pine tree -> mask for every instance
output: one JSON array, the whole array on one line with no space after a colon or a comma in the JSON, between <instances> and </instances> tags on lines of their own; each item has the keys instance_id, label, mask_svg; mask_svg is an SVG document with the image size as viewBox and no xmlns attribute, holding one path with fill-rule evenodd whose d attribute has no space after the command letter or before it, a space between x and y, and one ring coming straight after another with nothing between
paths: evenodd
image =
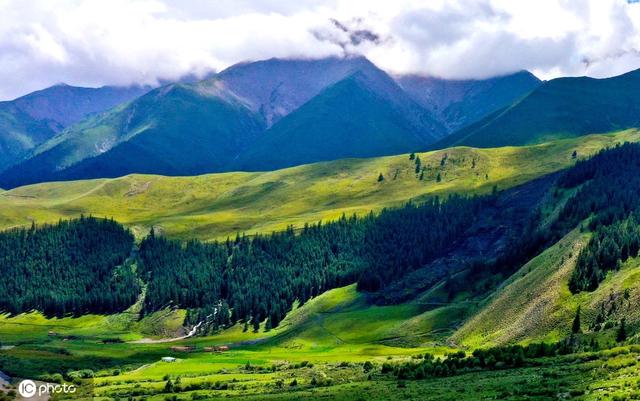
<instances>
[{"instance_id":1,"label":"pine tree","mask_svg":"<svg viewBox=\"0 0 640 401\"><path fill-rule=\"evenodd\" d=\"M436 178L436 182L441 182L442 178L440 173L438 173Z\"/></svg>"},{"instance_id":2,"label":"pine tree","mask_svg":"<svg viewBox=\"0 0 640 401\"><path fill-rule=\"evenodd\" d=\"M380 173L378 177L377 181L380 182L384 181L384 177L382 173Z\"/></svg>"},{"instance_id":3,"label":"pine tree","mask_svg":"<svg viewBox=\"0 0 640 401\"><path fill-rule=\"evenodd\" d=\"M420 172L421 170L421 161L419 156L416 156L415 161L415 172L416 174Z\"/></svg>"},{"instance_id":4,"label":"pine tree","mask_svg":"<svg viewBox=\"0 0 640 401\"><path fill-rule=\"evenodd\" d=\"M415 153L412 152L409 157L409 160L415 160L416 157Z\"/></svg>"},{"instance_id":5,"label":"pine tree","mask_svg":"<svg viewBox=\"0 0 640 401\"><path fill-rule=\"evenodd\" d=\"M580 314L581 310L580 306L578 306L575 317L574 318L572 326L572 333L577 334L581 332L581 327Z\"/></svg>"},{"instance_id":6,"label":"pine tree","mask_svg":"<svg viewBox=\"0 0 640 401\"><path fill-rule=\"evenodd\" d=\"M616 341L620 342L624 342L627 338L626 325L626 320L627 319L623 318L620 323L616 338Z\"/></svg>"}]
</instances>

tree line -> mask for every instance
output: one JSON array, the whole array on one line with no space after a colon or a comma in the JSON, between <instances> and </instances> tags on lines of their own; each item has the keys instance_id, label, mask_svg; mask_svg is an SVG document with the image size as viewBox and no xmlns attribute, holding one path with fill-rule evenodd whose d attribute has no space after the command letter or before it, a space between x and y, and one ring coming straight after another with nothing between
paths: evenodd
<instances>
[{"instance_id":1,"label":"tree line","mask_svg":"<svg viewBox=\"0 0 640 401\"><path fill-rule=\"evenodd\" d=\"M488 197L468 198L453 196L445 200L436 198L419 205L409 204L401 208L384 210L378 215L370 214L364 217L343 217L335 222L306 225L298 234L291 228L271 235L241 236L222 242L205 243L190 241L185 244L152 234L142 242L139 254L141 275L148 284L145 302L145 312L151 312L171 305L196 309L188 316L193 323L198 317L215 316L215 321L224 322L244 321L256 331L261 321L266 321L266 329L276 327L297 300L301 304L327 290L356 282L361 290L372 291L382 290L387 284L442 254L470 223ZM217 314L221 310L232 315L229 319Z\"/></svg>"},{"instance_id":2,"label":"tree line","mask_svg":"<svg viewBox=\"0 0 640 401\"><path fill-rule=\"evenodd\" d=\"M32 226L28 228L13 229L0 233L0 271L2 275L0 282L0 310L13 314L34 310L39 310L50 316L80 315L86 313L111 313L124 310L134 302L140 291L137 278L130 268L121 265L132 251L133 235L113 220L99 219L91 217L82 217L76 220L62 221L54 225Z\"/></svg>"},{"instance_id":3,"label":"tree line","mask_svg":"<svg viewBox=\"0 0 640 401\"><path fill-rule=\"evenodd\" d=\"M577 188L575 195L569 199L561 212L556 224L571 229L587 218L587 227L594 233L587 245L579 254L576 267L571 277L569 285L572 293L595 290L609 271L619 269L622 263L630 257L637 257L640 246L640 190L640 144L623 144L611 149L601 151L590 159L577 162L576 166L566 172L559 181L558 186L566 189Z\"/></svg>"}]
</instances>

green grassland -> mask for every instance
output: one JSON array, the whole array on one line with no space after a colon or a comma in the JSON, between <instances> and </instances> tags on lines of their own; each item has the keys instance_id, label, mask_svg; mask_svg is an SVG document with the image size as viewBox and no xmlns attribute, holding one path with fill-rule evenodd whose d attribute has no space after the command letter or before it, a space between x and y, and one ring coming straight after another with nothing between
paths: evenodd
<instances>
[{"instance_id":1,"label":"green grassland","mask_svg":"<svg viewBox=\"0 0 640 401\"><path fill-rule=\"evenodd\" d=\"M164 341L185 335L184 310L167 309L139 318L144 295L125 312L107 316L91 315L50 319L37 312L14 316L0 315L0 370L15 376L53 380L52 374L88 369L93 370L96 400L168 401L229 398L247 400L482 400L633 399L640 395L638 376L640 353L636 336L622 345L615 342L615 328L623 315L634 329L640 324L640 260L628 260L619 271L611 272L595 292L571 295L567 284L580 249L586 245L591 233L576 229L521 268L485 298L471 298L463 292L447 303L432 302L445 299L442 282L406 304L374 306L352 285L327 291L302 305L295 305L276 329L245 330L240 323L211 336ZM32 220L49 221L82 213L112 216L143 234L153 225L176 237L219 238L237 231L260 232L356 212L361 213L425 196L491 191L494 185L505 188L571 165L574 149L580 158L615 143L640 140L638 131L626 131L615 134L590 136L519 148L484 149L458 148L419 154L424 170L424 180L420 180L408 155L322 163L266 173L233 173L191 177L129 176L117 179L41 184L0 193L3 226L23 225ZM555 342L568 337L577 306L582 308L582 341L597 340L604 350L538 359L518 368L460 372L454 376L405 381L382 371L383 364L408 362L427 352L439 357L458 349L469 353L478 347L539 341ZM547 196L542 213L552 216L572 192L562 191ZM606 311L606 327L595 331L591 327L601 311ZM228 345L230 349L222 353L205 352L205 346ZM195 345L195 352L177 352L171 346ZM170 391L165 389L168 378L180 386ZM160 361L166 355L178 358L173 364ZM381 183L376 180L381 172L385 178ZM365 362L373 366L365 371Z\"/></svg>"},{"instance_id":2,"label":"green grassland","mask_svg":"<svg viewBox=\"0 0 640 401\"><path fill-rule=\"evenodd\" d=\"M594 135L557 141L534 146L479 149L463 147L418 154L425 172L422 181L415 172L415 164L405 155L364 159L353 159L319 163L270 172L213 174L193 177L171 177L148 175L131 175L120 178L37 184L0 193L0 228L28 225L32 222L51 222L84 214L111 217L128 226L138 235L143 235L153 226L171 236L184 239L196 237L205 240L225 238L243 232L250 234L284 229L288 225L301 226L306 223L337 218L343 214L361 214L429 196L457 193L487 193L496 185L503 189L567 167L574 162L571 156L575 149L580 159L615 143L640 140L640 133L634 129L612 134ZM377 181L380 172L385 176L382 182Z\"/></svg>"}]
</instances>

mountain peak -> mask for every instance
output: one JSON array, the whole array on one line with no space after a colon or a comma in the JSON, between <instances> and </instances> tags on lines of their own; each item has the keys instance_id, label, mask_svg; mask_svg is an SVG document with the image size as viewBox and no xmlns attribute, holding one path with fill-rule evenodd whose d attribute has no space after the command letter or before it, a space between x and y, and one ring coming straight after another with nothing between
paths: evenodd
<instances>
[{"instance_id":1,"label":"mountain peak","mask_svg":"<svg viewBox=\"0 0 640 401\"><path fill-rule=\"evenodd\" d=\"M218 74L215 79L224 83L225 88L235 93L238 97L246 100L252 110L262 115L269 127L318 94L324 89L343 79L357 70L370 69L378 69L371 62L364 57L358 57L331 57L316 59L293 59L273 58L261 61L240 63L230 67Z\"/></svg>"}]
</instances>

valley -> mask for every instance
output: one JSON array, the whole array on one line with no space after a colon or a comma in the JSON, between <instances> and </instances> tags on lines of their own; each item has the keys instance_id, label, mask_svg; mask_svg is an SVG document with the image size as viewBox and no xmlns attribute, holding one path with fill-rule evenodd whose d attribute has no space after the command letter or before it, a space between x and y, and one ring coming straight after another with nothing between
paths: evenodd
<instances>
[{"instance_id":1,"label":"valley","mask_svg":"<svg viewBox=\"0 0 640 401\"><path fill-rule=\"evenodd\" d=\"M122 312L48 318L38 311L0 317L0 340L5 347L0 353L1 369L15 377L32 377L47 381L74 380L80 385L90 385L97 400L131 397L149 400L229 398L234 399L350 399L354 394L374 400L421 399L426 391L434 400L493 398L517 400L527 397L547 400L563 393L577 399L594 400L606 394L612 397L633 397L638 391L632 380L640 350L634 345L640 317L634 311L640 295L637 279L640 263L634 256L624 261L619 270L608 274L595 291L572 294L567 287L581 251L588 247L592 235L583 223L580 228L571 229L512 273L504 269L484 276L460 258L459 263L464 268L404 297L379 303L374 292L357 290L357 284L334 287L301 303L297 301L275 328L266 319L248 327L237 321L193 337L167 342L154 340L183 337L192 327L185 324L189 311L177 305L146 312L149 288L144 286L134 304ZM120 179L41 184L20 188L0 194L16 210L31 203L30 215L36 212L35 204L50 211L57 201L75 202L94 197L94 205L116 204L150 194L163 181L174 190L181 180L203 181L235 183L224 192L232 191L238 200L238 188L270 182L268 195L279 194L273 178L293 183L300 176L334 188L338 179L363 185L348 198L357 199L356 193L362 194L361 207L371 210L425 200L431 195L466 194L489 194L488 204L526 194L519 185L537 186L536 179L547 175L558 182L538 201L542 228L565 218L578 191L585 189L566 178L590 167L580 164L600 150L626 142L637 142L638 132L631 130L618 133L586 136L526 147L487 149L460 148L366 160L350 160L322 163L267 173L239 173L193 177L128 176ZM519 350L508 347L515 343L526 345L522 362L474 362L475 350L482 349L502 355ZM154 222L145 229L130 225L140 241L150 229L170 238L194 238ZM553 354L537 356L531 348L542 342L558 349ZM269 230L278 230L310 215L291 215ZM579 305L581 309L581 331L572 334L572 321ZM418 157L431 183L421 180L415 168ZM626 321L629 337L618 339L621 315ZM254 206L271 199L258 193L249 198ZM594 329L605 306L607 325ZM147 258L143 252L132 269L138 271ZM430 263L406 276L429 273ZM322 220L340 217L344 208L332 215L323 211ZM470 290L467 281L476 279L482 291ZM393 202L371 205L380 197L389 198L394 194ZM486 221L476 220L480 227L497 220L489 216ZM456 351L470 359L456 363ZM399 171L395 184L388 172ZM428 370L416 377L416 366ZM388 284L378 294L395 290ZM49 196L48 209L40 197ZM210 235L200 238L210 240L222 237ZM513 241L508 234L499 242ZM392 188L380 190L389 180ZM561 171L579 162L566 174ZM355 173L367 180L353 180ZM473 379L471 388L461 385ZM184 188L197 188L192 181ZM155 199L167 199L160 192Z\"/></svg>"},{"instance_id":2,"label":"valley","mask_svg":"<svg viewBox=\"0 0 640 401\"><path fill-rule=\"evenodd\" d=\"M500 70L451 77L383 68L349 48L362 45L381 46L395 42L358 25L329 19L339 38L314 29L306 34L343 50L340 56L328 51L321 57L274 58L228 63L221 70L204 70L166 80L159 76L122 80L127 86L86 87L58 84L0 104L0 401L27 401L20 391L20 380L79 386L79 394L55 394L49 401L93 399L97 401L300 400L435 401L528 400L628 401L640 398L640 102L640 69L599 78L532 74L517 63ZM412 37L420 26L405 20Z\"/></svg>"}]
</instances>

